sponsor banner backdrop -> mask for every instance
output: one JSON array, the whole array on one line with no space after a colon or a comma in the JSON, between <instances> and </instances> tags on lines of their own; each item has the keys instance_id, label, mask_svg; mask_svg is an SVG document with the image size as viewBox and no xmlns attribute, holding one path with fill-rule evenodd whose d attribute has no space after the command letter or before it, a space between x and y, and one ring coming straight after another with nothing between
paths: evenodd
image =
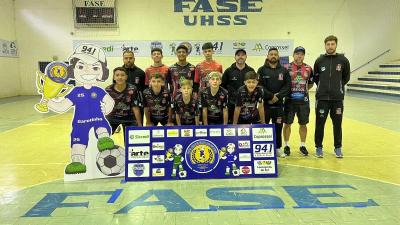
<instances>
[{"instance_id":1,"label":"sponsor banner backdrop","mask_svg":"<svg viewBox=\"0 0 400 225\"><path fill-rule=\"evenodd\" d=\"M210 42L214 45L215 56L233 56L237 49L245 49L248 56L266 56L269 48L274 47L278 48L280 56L291 56L293 52L293 40L279 39L281 40L220 40L198 41L188 40L186 41L182 40L173 41L175 40L167 41L140 41L142 40L134 41L125 40L120 41L110 40L74 40L73 43L74 48L80 44L91 43L103 48L106 53L107 57L121 57L123 52L127 50L133 51L137 57L148 57L151 53L151 49L157 47L163 49L163 56L174 56L177 46L183 44L187 46L189 50L189 55L194 56L201 56L202 54L201 46L206 42Z\"/></svg>"},{"instance_id":2,"label":"sponsor banner backdrop","mask_svg":"<svg viewBox=\"0 0 400 225\"><path fill-rule=\"evenodd\" d=\"M201 179L267 177L277 177L277 162L275 146L274 125L268 124L259 124L257 125L193 126L149 127L127 127L125 135L125 179L129 181L152 180Z\"/></svg>"}]
</instances>

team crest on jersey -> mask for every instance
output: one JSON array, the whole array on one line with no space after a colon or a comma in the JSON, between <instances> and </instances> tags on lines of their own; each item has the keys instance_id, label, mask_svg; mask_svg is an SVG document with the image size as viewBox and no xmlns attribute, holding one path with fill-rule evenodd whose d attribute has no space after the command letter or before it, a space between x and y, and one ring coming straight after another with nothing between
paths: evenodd
<instances>
[{"instance_id":1,"label":"team crest on jersey","mask_svg":"<svg viewBox=\"0 0 400 225\"><path fill-rule=\"evenodd\" d=\"M322 72L326 70L326 68L325 67L321 67L321 70Z\"/></svg>"},{"instance_id":2,"label":"team crest on jersey","mask_svg":"<svg viewBox=\"0 0 400 225\"><path fill-rule=\"evenodd\" d=\"M135 79L135 83L138 84L139 84L139 77L136 77Z\"/></svg>"},{"instance_id":3,"label":"team crest on jersey","mask_svg":"<svg viewBox=\"0 0 400 225\"><path fill-rule=\"evenodd\" d=\"M337 64L336 69L337 71L341 71L342 65L341 64Z\"/></svg>"},{"instance_id":4,"label":"team crest on jersey","mask_svg":"<svg viewBox=\"0 0 400 225\"><path fill-rule=\"evenodd\" d=\"M95 99L97 96L98 95L94 92L91 93L91 98Z\"/></svg>"},{"instance_id":5,"label":"team crest on jersey","mask_svg":"<svg viewBox=\"0 0 400 225\"><path fill-rule=\"evenodd\" d=\"M278 80L283 80L283 74L281 73L279 73L278 78Z\"/></svg>"},{"instance_id":6,"label":"team crest on jersey","mask_svg":"<svg viewBox=\"0 0 400 225\"><path fill-rule=\"evenodd\" d=\"M215 169L218 164L219 160L218 149L213 142L204 139L200 139L191 143L188 147L185 154L185 158L188 165L194 172L201 173L208 173Z\"/></svg>"}]
</instances>

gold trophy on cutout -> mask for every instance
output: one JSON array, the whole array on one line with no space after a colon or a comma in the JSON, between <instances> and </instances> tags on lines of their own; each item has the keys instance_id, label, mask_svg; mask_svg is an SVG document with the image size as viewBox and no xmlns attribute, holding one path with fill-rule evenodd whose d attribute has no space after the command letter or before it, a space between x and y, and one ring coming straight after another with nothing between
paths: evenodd
<instances>
[{"instance_id":1,"label":"gold trophy on cutout","mask_svg":"<svg viewBox=\"0 0 400 225\"><path fill-rule=\"evenodd\" d=\"M36 80L36 84L38 93L42 95L42 99L41 99L40 103L35 104L35 108L39 113L45 113L49 112L47 104L49 100L53 98L65 96L74 86L66 84L69 78L68 75L68 65L63 62L56 62L56 61L48 64L45 69L45 73L37 72Z\"/></svg>"}]
</instances>

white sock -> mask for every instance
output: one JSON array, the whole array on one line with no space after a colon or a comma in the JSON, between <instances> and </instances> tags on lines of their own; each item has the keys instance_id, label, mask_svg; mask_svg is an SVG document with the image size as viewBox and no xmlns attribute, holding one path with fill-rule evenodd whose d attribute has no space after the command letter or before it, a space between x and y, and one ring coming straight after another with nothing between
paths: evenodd
<instances>
[{"instance_id":1,"label":"white sock","mask_svg":"<svg viewBox=\"0 0 400 225\"><path fill-rule=\"evenodd\" d=\"M305 142L301 142L301 145L299 146L305 146Z\"/></svg>"},{"instance_id":2,"label":"white sock","mask_svg":"<svg viewBox=\"0 0 400 225\"><path fill-rule=\"evenodd\" d=\"M286 146L290 147L288 141L285 141L285 146Z\"/></svg>"}]
</instances>

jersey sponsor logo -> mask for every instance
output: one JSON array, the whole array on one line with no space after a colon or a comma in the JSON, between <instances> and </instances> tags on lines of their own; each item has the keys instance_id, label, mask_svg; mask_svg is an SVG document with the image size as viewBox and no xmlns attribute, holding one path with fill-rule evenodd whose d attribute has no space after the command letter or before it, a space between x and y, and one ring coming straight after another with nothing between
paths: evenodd
<instances>
[{"instance_id":1,"label":"jersey sponsor logo","mask_svg":"<svg viewBox=\"0 0 400 225\"><path fill-rule=\"evenodd\" d=\"M145 144L150 143L150 131L148 130L130 130L129 133L129 144Z\"/></svg>"},{"instance_id":2,"label":"jersey sponsor logo","mask_svg":"<svg viewBox=\"0 0 400 225\"><path fill-rule=\"evenodd\" d=\"M273 129L271 128L252 128L253 140L254 141L273 141Z\"/></svg>"},{"instance_id":3,"label":"jersey sponsor logo","mask_svg":"<svg viewBox=\"0 0 400 225\"><path fill-rule=\"evenodd\" d=\"M128 150L128 160L134 161L141 160L150 160L150 147L148 146L135 146L133 147L129 147Z\"/></svg>"},{"instance_id":4,"label":"jersey sponsor logo","mask_svg":"<svg viewBox=\"0 0 400 225\"><path fill-rule=\"evenodd\" d=\"M202 139L194 141L187 147L185 154L185 159L187 163L191 170L197 173L208 173L215 169L218 164L219 160L219 152L217 146L212 142L208 140Z\"/></svg>"}]
</instances>

